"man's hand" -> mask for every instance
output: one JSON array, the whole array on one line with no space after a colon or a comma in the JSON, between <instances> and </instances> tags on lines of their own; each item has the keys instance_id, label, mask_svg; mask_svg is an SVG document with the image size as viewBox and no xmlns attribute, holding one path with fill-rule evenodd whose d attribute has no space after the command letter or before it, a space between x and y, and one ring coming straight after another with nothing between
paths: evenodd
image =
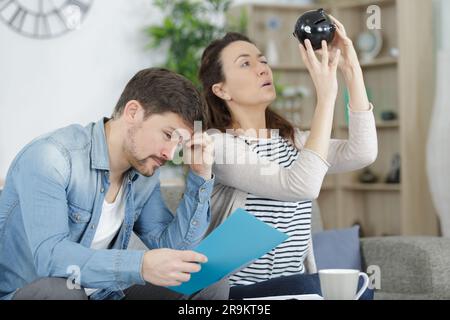
<instances>
[{"instance_id":1,"label":"man's hand","mask_svg":"<svg viewBox=\"0 0 450 320\"><path fill-rule=\"evenodd\" d=\"M212 175L212 167L214 160L214 142L212 138L205 132L203 133L195 133L192 139L186 142L183 148L183 162L190 165L190 167L193 172L207 180L211 179Z\"/></svg>"},{"instance_id":2,"label":"man's hand","mask_svg":"<svg viewBox=\"0 0 450 320\"><path fill-rule=\"evenodd\" d=\"M183 251L168 249L156 249L145 252L142 267L142 276L144 280L158 286L177 286L184 282L190 281L191 274L200 271L201 267L199 263L203 263L207 262L207 258L202 254L192 251Z\"/></svg>"}]
</instances>

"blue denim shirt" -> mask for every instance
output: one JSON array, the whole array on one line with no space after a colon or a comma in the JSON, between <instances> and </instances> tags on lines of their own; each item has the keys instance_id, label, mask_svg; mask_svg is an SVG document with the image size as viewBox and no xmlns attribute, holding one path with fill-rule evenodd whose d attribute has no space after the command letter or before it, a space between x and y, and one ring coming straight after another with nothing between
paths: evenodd
<instances>
[{"instance_id":1,"label":"blue denim shirt","mask_svg":"<svg viewBox=\"0 0 450 320\"><path fill-rule=\"evenodd\" d=\"M123 290L134 284L144 284L141 269L144 251L126 250L133 230L150 249L159 248L190 249L200 241L206 230L210 220L210 197L214 183L213 179L207 181L191 172L188 174L185 193L174 216L165 205L161 195L158 170L152 177L144 177L131 169L126 175L126 206L124 222L110 249L94 250L90 248L99 220L105 195L109 187L109 160L104 128L104 119L84 127L74 124L36 139L26 146L15 158L8 172L4 189L0 196L0 299L10 299L17 290L41 277L74 277L73 271L79 269L81 286L89 288L100 288L89 298L94 299L119 299L123 297Z\"/></svg>"}]
</instances>

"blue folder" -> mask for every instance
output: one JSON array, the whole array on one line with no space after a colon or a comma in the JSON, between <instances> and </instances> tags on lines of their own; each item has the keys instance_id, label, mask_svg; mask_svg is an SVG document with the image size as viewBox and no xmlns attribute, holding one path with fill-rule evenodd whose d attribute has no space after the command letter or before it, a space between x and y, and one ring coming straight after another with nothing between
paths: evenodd
<instances>
[{"instance_id":1,"label":"blue folder","mask_svg":"<svg viewBox=\"0 0 450 320\"><path fill-rule=\"evenodd\" d=\"M222 279L226 276L236 271L249 264L274 248L287 239L287 235L261 221L242 209L237 209L230 217L210 234L196 247L192 250L203 254L208 257L208 262L201 265L201 271L196 273L192 273L190 281L184 283L178 286L169 287L170 289L183 294L189 295L209 286Z\"/></svg>"}]
</instances>

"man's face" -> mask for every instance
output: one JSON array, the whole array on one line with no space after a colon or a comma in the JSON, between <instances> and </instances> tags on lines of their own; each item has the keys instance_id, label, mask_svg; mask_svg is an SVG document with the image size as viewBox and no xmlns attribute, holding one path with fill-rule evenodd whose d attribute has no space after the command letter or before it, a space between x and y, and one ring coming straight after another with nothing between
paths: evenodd
<instances>
[{"instance_id":1,"label":"man's face","mask_svg":"<svg viewBox=\"0 0 450 320\"><path fill-rule=\"evenodd\" d=\"M155 170L164 164L168 160L172 160L178 144L182 142L182 139L178 133L180 129L191 136L193 132L191 128L187 126L179 115L168 112L168 113L152 115L146 119L130 127L128 130L124 145L124 151L128 161L133 168L141 174L148 177L154 174Z\"/></svg>"}]
</instances>

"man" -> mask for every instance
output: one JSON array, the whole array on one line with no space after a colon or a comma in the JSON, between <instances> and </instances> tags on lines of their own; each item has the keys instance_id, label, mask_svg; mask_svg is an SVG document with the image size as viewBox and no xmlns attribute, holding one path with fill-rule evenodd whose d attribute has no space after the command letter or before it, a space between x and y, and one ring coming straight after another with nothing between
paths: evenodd
<instances>
[{"instance_id":1,"label":"man","mask_svg":"<svg viewBox=\"0 0 450 320\"><path fill-rule=\"evenodd\" d=\"M213 183L211 170L213 151L212 140L205 134L193 134L194 121L204 121L204 102L195 87L184 78L165 69L147 69L139 72L130 80L116 105L112 119L102 119L85 127L74 125L57 130L31 142L17 156L10 167L0 202L0 299L107 299L186 298L164 287L178 285L189 280L191 273L198 271L207 258L201 254L188 250L200 241L209 223L210 217L209 201ZM205 161L191 164L184 196L174 217L161 199L158 168L171 159L180 141L184 146L185 158L191 156ZM211 299L227 299L229 291L225 280L190 298ZM151 251L126 250L133 230ZM190 139L183 141L173 136L179 131L187 132Z\"/></svg>"}]
</instances>

